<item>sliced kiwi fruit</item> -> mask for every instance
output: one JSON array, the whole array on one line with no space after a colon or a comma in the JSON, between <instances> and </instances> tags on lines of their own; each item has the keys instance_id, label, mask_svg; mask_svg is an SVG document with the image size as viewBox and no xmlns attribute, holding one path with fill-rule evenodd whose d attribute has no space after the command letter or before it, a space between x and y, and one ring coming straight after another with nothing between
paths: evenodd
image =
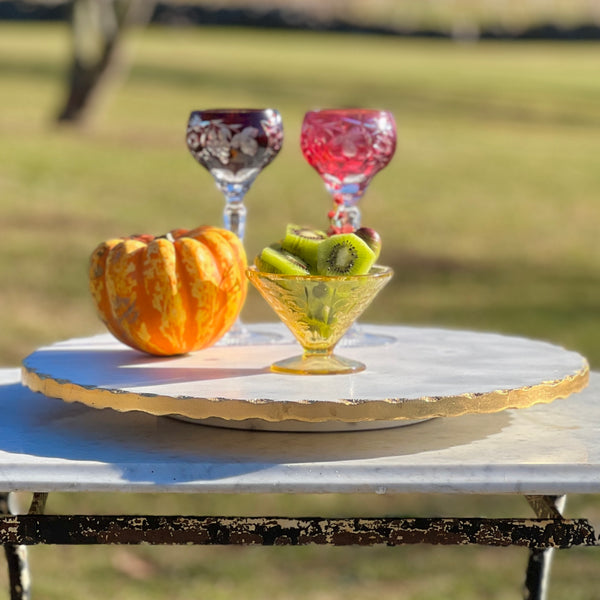
<instances>
[{"instance_id":1,"label":"sliced kiwi fruit","mask_svg":"<svg viewBox=\"0 0 600 600\"><path fill-rule=\"evenodd\" d=\"M264 248L260 254L255 259L255 266L262 272L286 274L291 275L308 275L310 272L308 265L298 257L282 249L270 246Z\"/></svg>"},{"instance_id":2,"label":"sliced kiwi fruit","mask_svg":"<svg viewBox=\"0 0 600 600\"><path fill-rule=\"evenodd\" d=\"M318 247L321 242L327 239L328 235L323 231L293 224L288 224L286 228L286 233L281 243L284 250L298 257L308 264L310 268L314 270L316 268L317 260Z\"/></svg>"},{"instance_id":3,"label":"sliced kiwi fruit","mask_svg":"<svg viewBox=\"0 0 600 600\"><path fill-rule=\"evenodd\" d=\"M330 276L359 275L368 273L375 261L375 254L363 239L353 233L337 234L331 236L319 243L317 257L317 273L321 275Z\"/></svg>"}]
</instances>

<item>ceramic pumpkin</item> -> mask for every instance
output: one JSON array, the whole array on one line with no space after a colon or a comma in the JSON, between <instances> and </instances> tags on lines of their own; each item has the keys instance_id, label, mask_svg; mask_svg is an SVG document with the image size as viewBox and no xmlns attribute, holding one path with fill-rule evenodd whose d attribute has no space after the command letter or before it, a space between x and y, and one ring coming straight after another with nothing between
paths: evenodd
<instances>
[{"instance_id":1,"label":"ceramic pumpkin","mask_svg":"<svg viewBox=\"0 0 600 600\"><path fill-rule=\"evenodd\" d=\"M107 240L99 245L90 256L89 285L99 316L113 335L122 342L136 349L155 355L177 355L207 347L220 339L231 327L240 313L247 293L246 256L242 244L236 235L224 229L204 225L192 230L176 229L163 236L142 235Z\"/></svg>"}]
</instances>

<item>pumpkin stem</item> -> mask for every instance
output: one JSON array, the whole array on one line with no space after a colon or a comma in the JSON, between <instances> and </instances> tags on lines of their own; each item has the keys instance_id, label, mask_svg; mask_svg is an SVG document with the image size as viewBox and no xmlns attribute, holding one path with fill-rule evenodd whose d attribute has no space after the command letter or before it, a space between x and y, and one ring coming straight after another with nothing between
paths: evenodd
<instances>
[{"instance_id":1,"label":"pumpkin stem","mask_svg":"<svg viewBox=\"0 0 600 600\"><path fill-rule=\"evenodd\" d=\"M175 242L175 239L171 232L167 232L166 234L159 236L155 239L166 239L170 242L172 243Z\"/></svg>"}]
</instances>

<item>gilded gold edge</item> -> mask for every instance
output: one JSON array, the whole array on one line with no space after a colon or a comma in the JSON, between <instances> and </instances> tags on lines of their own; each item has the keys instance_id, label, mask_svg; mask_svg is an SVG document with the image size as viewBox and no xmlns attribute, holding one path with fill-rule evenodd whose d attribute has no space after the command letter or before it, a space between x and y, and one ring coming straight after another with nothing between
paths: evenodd
<instances>
[{"instance_id":1,"label":"gilded gold edge","mask_svg":"<svg viewBox=\"0 0 600 600\"><path fill-rule=\"evenodd\" d=\"M121 412L139 411L157 416L178 415L197 420L215 417L228 420L241 421L248 419L259 419L269 422L294 420L311 423L319 423L329 421L353 422L376 421L397 421L459 416L472 413L493 413L508 409L524 408L540 403L548 403L583 390L589 382L589 365L585 360L583 367L575 373L560 379L514 389L440 397L425 397L414 399L395 399L329 402L319 401L300 401L242 400L214 398L171 397L157 394L129 392L96 387L88 387L38 374L22 366L22 383L33 391L68 402L77 402L98 409L111 409Z\"/></svg>"}]
</instances>

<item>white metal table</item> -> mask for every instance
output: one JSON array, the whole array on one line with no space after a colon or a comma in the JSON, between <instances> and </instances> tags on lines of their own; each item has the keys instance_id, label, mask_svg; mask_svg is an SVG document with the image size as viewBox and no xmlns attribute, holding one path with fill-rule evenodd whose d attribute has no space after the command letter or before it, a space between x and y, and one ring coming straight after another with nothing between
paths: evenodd
<instances>
[{"instance_id":1,"label":"white metal table","mask_svg":"<svg viewBox=\"0 0 600 600\"><path fill-rule=\"evenodd\" d=\"M19 369L0 369L0 510L11 492L35 492L29 514L0 516L0 538L9 560L12 599L27 597L23 547L33 544L155 543L160 544L410 544L414 543L516 545L530 549L526 598L544 598L551 549L598 545L593 526L585 519L564 519L560 512L560 499L569 493L592 494L600 493L600 374L591 373L590 386L563 399L497 412L474 412L450 418L433 418L410 426L337 432L271 431L204 426L128 408L127 412L109 409L97 410L71 397L68 402L31 391L22 384ZM516 494L526 496L537 515L532 519L436 518L379 518L343 519L252 517L233 517L43 515L45 494L56 491L85 492L239 493L376 493ZM240 373L221 373L222 378L240 377ZM288 375L291 386L297 377Z\"/></svg>"}]
</instances>

